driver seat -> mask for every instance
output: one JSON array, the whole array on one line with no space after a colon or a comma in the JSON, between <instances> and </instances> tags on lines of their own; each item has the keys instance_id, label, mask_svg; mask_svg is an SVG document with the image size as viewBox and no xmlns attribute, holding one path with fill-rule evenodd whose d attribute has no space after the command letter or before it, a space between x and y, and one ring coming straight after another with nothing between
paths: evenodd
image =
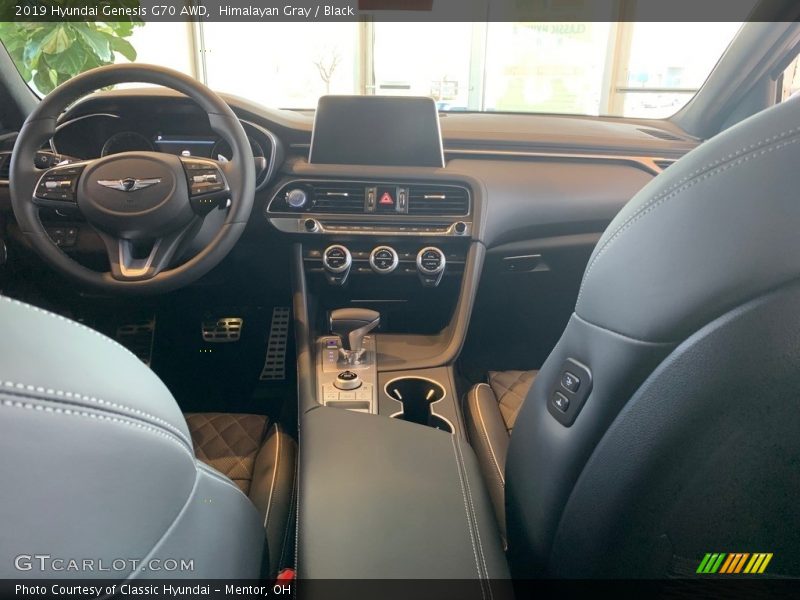
<instances>
[{"instance_id":1,"label":"driver seat","mask_svg":"<svg viewBox=\"0 0 800 600\"><path fill-rule=\"evenodd\" d=\"M64 576L63 566L71 559L80 564L91 556L96 568L82 569L81 577L109 576L96 567L112 565L114 577L225 578L250 579L275 576L291 535L290 518L294 484L296 444L279 426L258 415L206 414L183 415L168 389L139 359L116 342L76 322L17 301L0 296L0 320L4 323L0 359L0 452L5 457L0 468L0 520L6 524L0 537L0 578L35 578ZM45 552L55 560L16 560L36 552Z\"/></svg>"}]
</instances>

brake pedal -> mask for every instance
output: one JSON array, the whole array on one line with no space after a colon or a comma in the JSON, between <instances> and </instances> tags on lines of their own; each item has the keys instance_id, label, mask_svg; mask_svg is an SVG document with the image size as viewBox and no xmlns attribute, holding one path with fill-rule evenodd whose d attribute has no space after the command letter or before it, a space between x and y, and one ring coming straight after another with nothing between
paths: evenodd
<instances>
[{"instance_id":1,"label":"brake pedal","mask_svg":"<svg viewBox=\"0 0 800 600\"><path fill-rule=\"evenodd\" d=\"M116 334L116 340L122 345L128 349L148 366L151 365L153 350L153 344L156 320L154 316L132 323L120 325L117 329Z\"/></svg>"},{"instance_id":2,"label":"brake pedal","mask_svg":"<svg viewBox=\"0 0 800 600\"><path fill-rule=\"evenodd\" d=\"M203 340L208 343L220 343L235 342L240 341L244 319L237 317L225 317L221 318L203 321L201 325L202 335Z\"/></svg>"},{"instance_id":3,"label":"brake pedal","mask_svg":"<svg viewBox=\"0 0 800 600\"><path fill-rule=\"evenodd\" d=\"M274 307L273 309L265 361L259 380L264 381L273 381L284 380L286 376L286 358L290 320L290 307Z\"/></svg>"}]
</instances>

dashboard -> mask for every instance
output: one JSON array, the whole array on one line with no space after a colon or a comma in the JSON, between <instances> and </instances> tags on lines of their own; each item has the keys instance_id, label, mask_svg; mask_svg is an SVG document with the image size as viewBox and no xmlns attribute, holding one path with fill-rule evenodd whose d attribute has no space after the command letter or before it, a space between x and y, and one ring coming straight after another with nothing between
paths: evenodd
<instances>
[{"instance_id":1,"label":"dashboard","mask_svg":"<svg viewBox=\"0 0 800 600\"><path fill-rule=\"evenodd\" d=\"M240 245L253 250L267 235L289 248L293 239L304 244L303 255L312 271L327 275L331 286L342 280L335 276L336 251L329 262L335 268L326 270L324 250L336 244L348 249L353 278L381 275L385 284L406 275L419 275L422 286L438 286L462 270L472 244L479 243L487 251L501 254L500 260L533 254L530 241L601 232L626 201L662 170L698 143L678 133L667 135L634 120L495 114L447 114L440 117L441 138L434 141L445 157L442 166L398 164L341 164L308 161L313 139L314 112L273 110L235 97L223 96L238 116L249 139L257 169L256 205L250 219L252 224ZM132 150L148 150L222 160L231 159L228 145L211 129L207 116L191 101L177 93L151 88L99 92L74 105L62 118L51 144L54 154L86 159ZM64 250L87 254L100 248L80 219L69 215L42 214ZM417 254L429 246L439 249L446 265L443 276L421 272L416 266ZM10 210L6 190L0 181L0 211ZM0 154L0 170L9 162L9 151ZM516 269L515 261L499 262L500 268ZM385 246L392 250L372 256L375 249ZM388 259L391 269L381 267Z\"/></svg>"},{"instance_id":2,"label":"dashboard","mask_svg":"<svg viewBox=\"0 0 800 600\"><path fill-rule=\"evenodd\" d=\"M208 158L226 162L233 158L229 143L211 130L207 120L195 114L176 110L175 112L135 113L97 112L69 118L60 124L51 142L51 149L54 153L78 159L91 159L131 151L154 151L189 157ZM278 154L279 142L270 131L251 122L242 121L256 165L257 186L262 187L267 183Z\"/></svg>"}]
</instances>

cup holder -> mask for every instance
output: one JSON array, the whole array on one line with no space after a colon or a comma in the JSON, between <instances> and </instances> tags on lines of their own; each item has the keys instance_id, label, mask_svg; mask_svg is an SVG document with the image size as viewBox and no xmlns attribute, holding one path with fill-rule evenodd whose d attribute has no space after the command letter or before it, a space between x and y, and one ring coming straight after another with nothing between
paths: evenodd
<instances>
[{"instance_id":1,"label":"cup holder","mask_svg":"<svg viewBox=\"0 0 800 600\"><path fill-rule=\"evenodd\" d=\"M404 377L389 382L385 387L386 394L393 399L402 403L403 407L401 412L392 415L392 417L442 430L449 433L453 432L451 424L439 416L432 413L431 404L443 399L446 394L445 388L433 380L417 377Z\"/></svg>"}]
</instances>

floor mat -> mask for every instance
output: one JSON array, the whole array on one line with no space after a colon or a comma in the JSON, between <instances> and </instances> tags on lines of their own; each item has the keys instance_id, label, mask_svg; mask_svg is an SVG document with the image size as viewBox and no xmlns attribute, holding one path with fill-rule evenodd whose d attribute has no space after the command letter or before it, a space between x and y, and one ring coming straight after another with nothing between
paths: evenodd
<instances>
[{"instance_id":1,"label":"floor mat","mask_svg":"<svg viewBox=\"0 0 800 600\"><path fill-rule=\"evenodd\" d=\"M296 394L294 360L284 360L281 378L275 377L265 380L261 378L268 356L268 350L275 306L248 307L231 306L192 310L163 310L158 313L153 353L152 368L172 392L184 412L238 412L270 415L273 420L282 416L284 402L294 403ZM287 318L284 325L285 345L290 357L294 354L290 331L291 319Z\"/></svg>"}]
</instances>

